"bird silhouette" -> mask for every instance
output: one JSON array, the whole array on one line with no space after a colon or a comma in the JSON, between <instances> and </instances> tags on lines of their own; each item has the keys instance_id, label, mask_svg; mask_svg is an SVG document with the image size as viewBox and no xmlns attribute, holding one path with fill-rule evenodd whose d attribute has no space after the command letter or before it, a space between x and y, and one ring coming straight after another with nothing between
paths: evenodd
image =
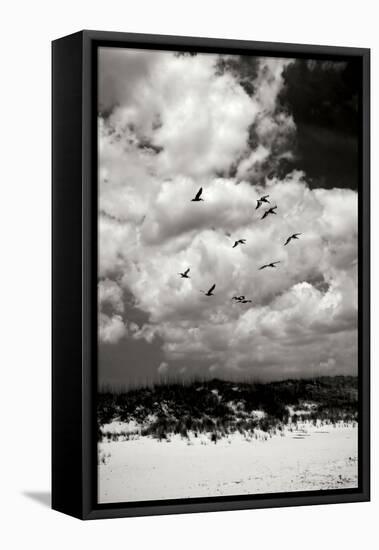
<instances>
[{"instance_id":1,"label":"bird silhouette","mask_svg":"<svg viewBox=\"0 0 379 550\"><path fill-rule=\"evenodd\" d=\"M244 304L248 303L252 303L252 300L248 299L243 295L239 296L236 296L232 297L232 300L234 300L238 303L242 303Z\"/></svg>"},{"instance_id":2,"label":"bird silhouette","mask_svg":"<svg viewBox=\"0 0 379 550\"><path fill-rule=\"evenodd\" d=\"M261 218L262 219L263 219L270 214L274 214L276 215L275 209L277 209L277 206L273 206L275 207L272 207L266 210Z\"/></svg>"},{"instance_id":3,"label":"bird silhouette","mask_svg":"<svg viewBox=\"0 0 379 550\"><path fill-rule=\"evenodd\" d=\"M298 239L298 236L302 234L300 233L297 233L293 234L287 238L286 242L284 243L284 247L285 246L290 243L291 240L294 239Z\"/></svg>"},{"instance_id":4,"label":"bird silhouette","mask_svg":"<svg viewBox=\"0 0 379 550\"><path fill-rule=\"evenodd\" d=\"M264 195L266 196L262 196L259 200L262 204L263 202L266 203L270 203L270 201L268 199L269 195Z\"/></svg>"},{"instance_id":5,"label":"bird silhouette","mask_svg":"<svg viewBox=\"0 0 379 550\"><path fill-rule=\"evenodd\" d=\"M262 265L259 269L260 270L264 269L269 267L274 268L276 267L276 264L280 263L280 261L276 261L274 262L270 262L272 263Z\"/></svg>"},{"instance_id":6,"label":"bird silhouette","mask_svg":"<svg viewBox=\"0 0 379 550\"><path fill-rule=\"evenodd\" d=\"M213 284L211 288L206 292L202 290L200 291L202 292L207 296L212 296L214 295L213 292L215 288L216 284Z\"/></svg>"},{"instance_id":7,"label":"bird silhouette","mask_svg":"<svg viewBox=\"0 0 379 550\"><path fill-rule=\"evenodd\" d=\"M246 243L246 239L240 239L236 241L235 242L232 248L234 248L238 246L240 244L244 244Z\"/></svg>"},{"instance_id":8,"label":"bird silhouette","mask_svg":"<svg viewBox=\"0 0 379 550\"><path fill-rule=\"evenodd\" d=\"M190 278L188 274L190 270L190 268L187 269L187 270L182 273L178 273L181 277L182 278Z\"/></svg>"},{"instance_id":9,"label":"bird silhouette","mask_svg":"<svg viewBox=\"0 0 379 550\"><path fill-rule=\"evenodd\" d=\"M202 201L205 200L201 198L202 192L203 190L204 189L200 188L196 195L192 200L191 198L191 202L195 202Z\"/></svg>"}]
</instances>

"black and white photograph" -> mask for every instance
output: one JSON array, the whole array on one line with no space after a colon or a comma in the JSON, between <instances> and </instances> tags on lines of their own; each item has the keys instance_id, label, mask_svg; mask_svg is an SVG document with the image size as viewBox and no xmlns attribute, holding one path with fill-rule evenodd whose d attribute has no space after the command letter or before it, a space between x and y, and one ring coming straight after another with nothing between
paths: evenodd
<instances>
[{"instance_id":1,"label":"black and white photograph","mask_svg":"<svg viewBox=\"0 0 379 550\"><path fill-rule=\"evenodd\" d=\"M379 36L375 5L371 0L356 3L284 1L250 2L243 0L208 2L67 0L63 3L21 1L3 4L2 61L2 278L2 459L0 548L22 550L112 549L125 544L132 550L228 550L252 546L267 550L371 550L376 536L379 507L379 439L371 436L379 421L379 401L375 384L376 347L370 342L379 324L379 250L375 239L379 229L379 185L379 117L375 115L379 84Z\"/></svg>"},{"instance_id":2,"label":"black and white photograph","mask_svg":"<svg viewBox=\"0 0 379 550\"><path fill-rule=\"evenodd\" d=\"M358 253L358 204L360 191L361 65L356 59L262 56L99 46L97 72L98 298L97 421L97 504L102 504L357 489L359 468Z\"/></svg>"}]
</instances>

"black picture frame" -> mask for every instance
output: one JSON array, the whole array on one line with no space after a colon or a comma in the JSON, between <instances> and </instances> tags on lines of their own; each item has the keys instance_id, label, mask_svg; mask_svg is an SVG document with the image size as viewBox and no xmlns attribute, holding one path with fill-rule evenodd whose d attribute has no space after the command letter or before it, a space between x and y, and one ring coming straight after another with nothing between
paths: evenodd
<instances>
[{"instance_id":1,"label":"black picture frame","mask_svg":"<svg viewBox=\"0 0 379 550\"><path fill-rule=\"evenodd\" d=\"M307 505L368 501L370 497L370 214L370 50L361 48L257 42L249 41L107 32L85 30L52 42L52 159L53 265L52 320L52 508L81 519L113 518L117 517ZM224 497L201 498L121 504L96 504L96 439L95 412L97 329L97 128L96 120L97 49L100 45L208 52L275 55L322 59L332 58L341 59L354 58L360 60L362 71L361 116L362 120L359 159L361 185L359 196L359 487L354 489Z\"/></svg>"}]
</instances>

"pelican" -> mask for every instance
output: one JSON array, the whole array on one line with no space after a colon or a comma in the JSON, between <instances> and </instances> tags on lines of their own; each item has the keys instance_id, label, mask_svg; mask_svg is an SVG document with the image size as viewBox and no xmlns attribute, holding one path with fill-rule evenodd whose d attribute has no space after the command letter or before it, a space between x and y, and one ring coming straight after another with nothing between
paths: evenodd
<instances>
[{"instance_id":1,"label":"pelican","mask_svg":"<svg viewBox=\"0 0 379 550\"><path fill-rule=\"evenodd\" d=\"M236 241L235 242L232 248L234 248L238 246L240 244L244 244L246 243L246 239L240 239Z\"/></svg>"},{"instance_id":2,"label":"pelican","mask_svg":"<svg viewBox=\"0 0 379 550\"><path fill-rule=\"evenodd\" d=\"M269 267L274 268L277 266L275 265L281 262L279 261L274 261L276 262L272 262L268 264L263 265L258 269L261 270Z\"/></svg>"},{"instance_id":3,"label":"pelican","mask_svg":"<svg viewBox=\"0 0 379 550\"><path fill-rule=\"evenodd\" d=\"M188 274L190 270L190 268L186 268L188 269L182 273L178 273L181 277L182 278L190 278Z\"/></svg>"},{"instance_id":4,"label":"pelican","mask_svg":"<svg viewBox=\"0 0 379 550\"><path fill-rule=\"evenodd\" d=\"M290 242L292 239L296 239L297 240L299 235L301 235L301 233L296 233L294 234L293 234L287 238L286 242L284 243L284 247L285 246L290 243Z\"/></svg>"},{"instance_id":5,"label":"pelican","mask_svg":"<svg viewBox=\"0 0 379 550\"><path fill-rule=\"evenodd\" d=\"M263 202L266 203L270 203L270 201L268 199L269 195L264 195L266 196L262 196L259 200L262 204Z\"/></svg>"},{"instance_id":6,"label":"pelican","mask_svg":"<svg viewBox=\"0 0 379 550\"><path fill-rule=\"evenodd\" d=\"M197 202L205 200L201 198L202 193L203 189L201 188L200 188L196 195L192 200L191 198L191 202Z\"/></svg>"},{"instance_id":7,"label":"pelican","mask_svg":"<svg viewBox=\"0 0 379 550\"><path fill-rule=\"evenodd\" d=\"M202 290L200 291L202 292L207 296L212 296L214 295L213 292L215 288L216 284L213 284L211 288L206 292Z\"/></svg>"},{"instance_id":8,"label":"pelican","mask_svg":"<svg viewBox=\"0 0 379 550\"><path fill-rule=\"evenodd\" d=\"M276 210L277 206L273 206L275 207L272 207L265 211L261 219L263 219L270 214L275 214L276 216L275 208Z\"/></svg>"}]
</instances>

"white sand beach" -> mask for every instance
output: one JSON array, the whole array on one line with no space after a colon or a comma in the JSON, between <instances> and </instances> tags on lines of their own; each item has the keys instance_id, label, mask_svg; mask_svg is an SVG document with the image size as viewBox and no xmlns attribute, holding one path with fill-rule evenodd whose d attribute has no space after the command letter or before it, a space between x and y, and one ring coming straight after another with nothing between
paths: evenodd
<instances>
[{"instance_id":1,"label":"white sand beach","mask_svg":"<svg viewBox=\"0 0 379 550\"><path fill-rule=\"evenodd\" d=\"M344 424L315 426L309 423L303 423L294 428L287 427L281 434L270 436L261 432L248 437L235 433L214 443L205 435L187 438L172 436L169 441L160 441L147 436L123 441L103 442L99 444L98 489L98 503L132 502L148 500L272 493L294 491L353 488L358 486L358 425Z\"/></svg>"}]
</instances>

